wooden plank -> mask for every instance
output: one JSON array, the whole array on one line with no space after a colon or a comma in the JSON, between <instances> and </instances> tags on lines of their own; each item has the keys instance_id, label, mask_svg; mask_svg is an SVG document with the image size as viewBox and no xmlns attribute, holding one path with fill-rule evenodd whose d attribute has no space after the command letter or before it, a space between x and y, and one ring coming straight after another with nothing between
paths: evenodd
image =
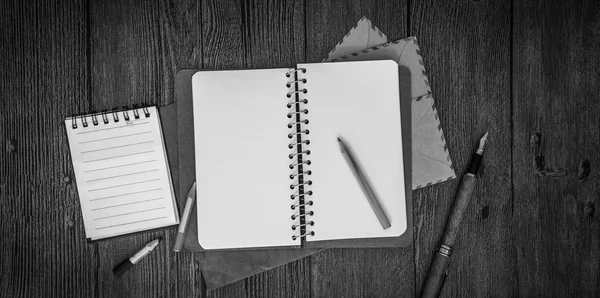
<instances>
[{"instance_id":1,"label":"wooden plank","mask_svg":"<svg viewBox=\"0 0 600 298\"><path fill-rule=\"evenodd\" d=\"M96 109L108 109L125 105L140 104L158 104L165 103L168 97L172 97L165 81L166 74L170 63L164 52L165 37L161 33L162 26L158 2L128 0L126 1L100 3L96 2L90 2L91 28L91 63L92 107Z\"/></svg>"},{"instance_id":2,"label":"wooden plank","mask_svg":"<svg viewBox=\"0 0 600 298\"><path fill-rule=\"evenodd\" d=\"M97 110L110 109L126 105L141 104L159 104L167 89L163 83L164 74L160 46L159 21L158 6L156 2L129 1L109 2L91 1L90 6L91 26L90 30L91 62L90 78L91 82L92 109ZM143 234L110 240L97 244L99 269L98 274L99 292L104 296L166 296L170 294L171 275L168 271L165 241L159 245L152 254L122 276L116 277L111 273L114 266L134 253L148 242L159 236L167 236L166 232L155 232L148 234Z\"/></svg>"},{"instance_id":3,"label":"wooden plank","mask_svg":"<svg viewBox=\"0 0 600 298\"><path fill-rule=\"evenodd\" d=\"M248 279L247 283L248 293L248 297L307 297L310 292L310 256L258 275Z\"/></svg>"},{"instance_id":4,"label":"wooden plank","mask_svg":"<svg viewBox=\"0 0 600 298\"><path fill-rule=\"evenodd\" d=\"M600 46L598 14L600 3L595 1L541 1L516 1L514 9L514 57L513 116L514 120L513 147L515 212L514 219L519 285L519 294L523 296L600 297L600 236L598 170L600 104L598 100L600 76Z\"/></svg>"},{"instance_id":5,"label":"wooden plank","mask_svg":"<svg viewBox=\"0 0 600 298\"><path fill-rule=\"evenodd\" d=\"M207 291L207 297L248 297L246 284L247 280L237 282L214 289Z\"/></svg>"},{"instance_id":6,"label":"wooden plank","mask_svg":"<svg viewBox=\"0 0 600 298\"><path fill-rule=\"evenodd\" d=\"M91 21L91 60L92 109L99 110L126 105L143 104L165 105L174 101L173 84L177 70L183 68L198 67L201 63L201 57L197 51L201 42L199 19L199 4L194 1L182 1L175 3L168 1L132 1L106 2L92 1L90 9ZM127 296L198 296L203 294L200 274L192 254L185 252L177 255L171 251L175 234L173 230L144 234L107 241L97 244L99 253L98 262L100 267L98 271L99 292L106 296L122 295ZM112 268L146 243L159 236L164 237L164 242L150 255L121 277L112 276Z\"/></svg>"},{"instance_id":7,"label":"wooden plank","mask_svg":"<svg viewBox=\"0 0 600 298\"><path fill-rule=\"evenodd\" d=\"M312 295L316 297L408 297L413 296L414 288L413 280L414 272L413 254L412 247L406 248L380 248L358 249L330 249L314 255L311 259Z\"/></svg>"},{"instance_id":8,"label":"wooden plank","mask_svg":"<svg viewBox=\"0 0 600 298\"><path fill-rule=\"evenodd\" d=\"M166 89L164 103L174 102L174 79L178 70L202 67L201 43L202 45L201 27L200 2L195 0L175 1L163 0L159 2L160 21L161 51L164 58L162 66L165 72L163 85ZM197 297L206 295L198 262L195 258L194 254L184 250L180 253L175 253L171 251L175 238L175 233L168 233L167 251L168 265L167 269L170 274L169 292L176 297ZM180 207L185 198L180 197Z\"/></svg>"},{"instance_id":9,"label":"wooden plank","mask_svg":"<svg viewBox=\"0 0 600 298\"><path fill-rule=\"evenodd\" d=\"M3 54L0 64L0 132L1 151L0 156L0 287L0 297L61 297L68 296L89 297L96 295L98 286L95 276L98 266L96 262L97 252L94 246L86 243L80 208L76 193L64 122L66 116L84 111L88 108L87 49L87 12L86 1L1 1L0 6L0 50Z\"/></svg>"},{"instance_id":10,"label":"wooden plank","mask_svg":"<svg viewBox=\"0 0 600 298\"><path fill-rule=\"evenodd\" d=\"M441 295L475 297L515 296L517 292L515 253L512 243L511 224L512 205L511 178L510 49L510 27L511 7L510 2L497 0L481 1L441 1L424 0L411 2L410 17L410 34L417 36L441 122L458 177L463 176L479 140L487 130L490 134L490 141L485 153L485 168L465 214L457 240L448 275ZM420 293L435 252L439 246L459 183L457 179L415 191L414 201L416 292Z\"/></svg>"},{"instance_id":11,"label":"wooden plank","mask_svg":"<svg viewBox=\"0 0 600 298\"><path fill-rule=\"evenodd\" d=\"M311 292L314 297L372 297L399 297L412 296L414 292L414 283L413 246L407 248L383 249L332 249L311 256ZM367 17L392 40L407 37L407 1L308 1L306 11L307 40L306 57L306 62L318 62L325 58L330 51L363 16Z\"/></svg>"},{"instance_id":12,"label":"wooden plank","mask_svg":"<svg viewBox=\"0 0 600 298\"><path fill-rule=\"evenodd\" d=\"M364 15L371 20L390 40L397 40L408 36L407 15L408 17L407 0L397 1L384 0L370 1L364 0L342 1L337 1L311 1L307 2L306 13L306 33L307 39L306 58L306 62L319 62L326 58L328 54L356 24Z\"/></svg>"},{"instance_id":13,"label":"wooden plank","mask_svg":"<svg viewBox=\"0 0 600 298\"><path fill-rule=\"evenodd\" d=\"M209 297L307 297L310 290L310 257L308 257L256 275L239 282L208 291Z\"/></svg>"},{"instance_id":14,"label":"wooden plank","mask_svg":"<svg viewBox=\"0 0 600 298\"><path fill-rule=\"evenodd\" d=\"M253 0L237 1L223 1L207 0L202 2L203 54L204 67L210 69L260 68L289 67L304 59L304 1L257 1ZM207 292L209 297L303 297L309 292L309 266L306 260L300 260L257 275L236 283Z\"/></svg>"},{"instance_id":15,"label":"wooden plank","mask_svg":"<svg viewBox=\"0 0 600 298\"><path fill-rule=\"evenodd\" d=\"M203 57L205 68L212 69L267 68L293 66L304 57L304 31L303 27L304 1L297 1L293 3L272 0L262 1L251 0L239 1L225 1L205 0L202 5L203 36L205 41L203 45Z\"/></svg>"}]
</instances>

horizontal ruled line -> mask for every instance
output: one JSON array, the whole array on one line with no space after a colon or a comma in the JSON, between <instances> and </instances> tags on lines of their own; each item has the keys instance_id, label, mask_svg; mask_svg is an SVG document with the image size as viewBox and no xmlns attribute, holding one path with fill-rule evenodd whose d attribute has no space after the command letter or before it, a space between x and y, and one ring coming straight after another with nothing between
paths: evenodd
<instances>
[{"instance_id":1,"label":"horizontal ruled line","mask_svg":"<svg viewBox=\"0 0 600 298\"><path fill-rule=\"evenodd\" d=\"M97 228L94 230L97 230L109 228L121 226L127 225L144 222L151 221L155 220L162 219L166 218L166 216L162 216L164 217L160 217L143 220L131 222L114 225L106 226Z\"/></svg>"},{"instance_id":2,"label":"horizontal ruled line","mask_svg":"<svg viewBox=\"0 0 600 298\"><path fill-rule=\"evenodd\" d=\"M146 161L134 163L127 164L115 166L103 168L90 170L86 171L83 171L86 173L98 171L102 170L111 169L115 168L128 166L140 164L152 162L154 162L157 160L149 160L147 161Z\"/></svg>"},{"instance_id":3,"label":"horizontal ruled line","mask_svg":"<svg viewBox=\"0 0 600 298\"><path fill-rule=\"evenodd\" d=\"M157 189L153 189L141 191L136 192L128 193L117 195L92 199L89 201L95 201L112 198L120 197L133 194L136 194L148 192L159 190L163 189L161 188L155 188Z\"/></svg>"},{"instance_id":4,"label":"horizontal ruled line","mask_svg":"<svg viewBox=\"0 0 600 298\"><path fill-rule=\"evenodd\" d=\"M93 160L83 161L83 163L95 162L97 161L106 160L123 157L136 155L148 153L156 151L154 150L148 150L150 151L146 151L129 154L116 156L109 157L105 158L97 159Z\"/></svg>"},{"instance_id":5,"label":"horizontal ruled line","mask_svg":"<svg viewBox=\"0 0 600 298\"><path fill-rule=\"evenodd\" d=\"M154 169L145 171L130 173L126 174L113 176L100 178L96 179L88 180L85 182L92 182L96 181L105 180L113 178L123 177L132 175L146 173L158 171L158 169Z\"/></svg>"},{"instance_id":6,"label":"horizontal ruled line","mask_svg":"<svg viewBox=\"0 0 600 298\"><path fill-rule=\"evenodd\" d=\"M125 215L135 214L140 213L157 210L161 209L165 209L165 207L157 207L159 208L155 208L144 210L143 210L132 212L120 214L109 216L102 217L98 218L94 218L94 220L97 220L110 218L117 217Z\"/></svg>"},{"instance_id":7,"label":"horizontal ruled line","mask_svg":"<svg viewBox=\"0 0 600 298\"><path fill-rule=\"evenodd\" d=\"M97 139L80 142L78 143L81 144L94 142L107 140L112 139L120 138L132 136L144 134L150 133L153 131L148 131L144 132L136 133L133 134L123 135L112 137Z\"/></svg>"},{"instance_id":8,"label":"horizontal ruled line","mask_svg":"<svg viewBox=\"0 0 600 298\"><path fill-rule=\"evenodd\" d=\"M143 144L151 143L155 141L150 141L141 142L130 144L122 145L110 147L103 148L91 150L85 151L80 152L83 153L87 153L100 151L112 149L125 147L138 145Z\"/></svg>"},{"instance_id":9,"label":"horizontal ruled line","mask_svg":"<svg viewBox=\"0 0 600 298\"><path fill-rule=\"evenodd\" d=\"M164 199L164 197L160 197L160 198L151 199L138 201L127 203L114 205L103 207L92 209L90 210L93 211L108 209L118 207L135 204L140 203L148 202L153 201L160 200Z\"/></svg>"},{"instance_id":10,"label":"horizontal ruled line","mask_svg":"<svg viewBox=\"0 0 600 298\"><path fill-rule=\"evenodd\" d=\"M150 182L154 181L158 181L161 179L151 179L149 180L141 181L129 183L118 185L111 186L100 188L95 189L91 189L87 192L89 192L114 188L125 186L138 184Z\"/></svg>"},{"instance_id":11,"label":"horizontal ruled line","mask_svg":"<svg viewBox=\"0 0 600 298\"><path fill-rule=\"evenodd\" d=\"M78 134L84 134L97 132L101 131L117 129L124 128L129 128L133 126L141 125L150 123L148 120L147 122L143 122L131 124L129 125L113 127L101 129L94 130L90 131L78 132Z\"/></svg>"}]
</instances>

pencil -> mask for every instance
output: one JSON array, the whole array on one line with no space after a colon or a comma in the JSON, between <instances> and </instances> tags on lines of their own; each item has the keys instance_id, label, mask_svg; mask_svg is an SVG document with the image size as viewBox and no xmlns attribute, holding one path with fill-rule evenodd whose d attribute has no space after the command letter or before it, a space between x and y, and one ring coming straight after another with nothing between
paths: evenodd
<instances>
[{"instance_id":1,"label":"pencil","mask_svg":"<svg viewBox=\"0 0 600 298\"><path fill-rule=\"evenodd\" d=\"M337 139L340 146L341 152L362 190L367 200L380 223L383 229L387 229L391 227L391 225L382 208L376 196L363 173L352 152L342 140L340 136Z\"/></svg>"}]
</instances>

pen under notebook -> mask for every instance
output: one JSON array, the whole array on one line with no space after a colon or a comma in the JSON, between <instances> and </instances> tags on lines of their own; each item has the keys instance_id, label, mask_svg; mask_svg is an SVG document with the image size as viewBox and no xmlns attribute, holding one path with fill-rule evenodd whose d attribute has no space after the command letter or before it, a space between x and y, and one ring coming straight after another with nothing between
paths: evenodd
<instances>
[{"instance_id":1,"label":"pen under notebook","mask_svg":"<svg viewBox=\"0 0 600 298\"><path fill-rule=\"evenodd\" d=\"M180 252L183 246L184 241L189 220L196 197L196 182L194 182L188 193L186 203L181 220L179 225L177 234L175 242L173 249L176 252Z\"/></svg>"},{"instance_id":2,"label":"pen under notebook","mask_svg":"<svg viewBox=\"0 0 600 298\"><path fill-rule=\"evenodd\" d=\"M439 295L449 267L451 257L455 240L459 229L460 224L464 215L471 196L476 184L477 180L476 176L478 172L483 159L484 148L489 134L487 132L480 140L478 148L474 155L466 175L463 178L452 209L446 228L442 244L435 256L422 292L421 297L433 298Z\"/></svg>"}]
</instances>

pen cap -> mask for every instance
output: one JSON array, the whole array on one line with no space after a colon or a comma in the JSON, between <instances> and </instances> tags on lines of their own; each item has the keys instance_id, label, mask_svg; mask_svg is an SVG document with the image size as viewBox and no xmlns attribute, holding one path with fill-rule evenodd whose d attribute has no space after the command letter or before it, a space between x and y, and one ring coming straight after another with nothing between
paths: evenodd
<instances>
[{"instance_id":1,"label":"pen cap","mask_svg":"<svg viewBox=\"0 0 600 298\"><path fill-rule=\"evenodd\" d=\"M133 263L128 259L127 259L116 267L116 268L113 269L113 274L117 276L120 276L126 271L133 266Z\"/></svg>"}]
</instances>

